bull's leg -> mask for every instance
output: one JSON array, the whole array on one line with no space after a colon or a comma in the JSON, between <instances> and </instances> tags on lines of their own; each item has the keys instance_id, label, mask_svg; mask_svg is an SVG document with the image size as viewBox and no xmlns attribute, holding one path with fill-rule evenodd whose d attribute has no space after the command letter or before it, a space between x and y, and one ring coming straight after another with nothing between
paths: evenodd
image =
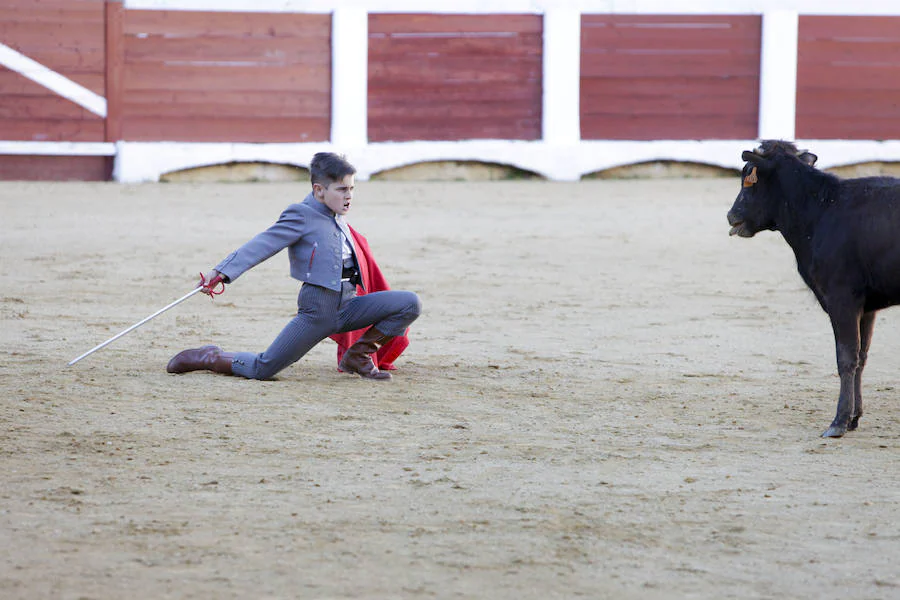
<instances>
[{"instance_id":1,"label":"bull's leg","mask_svg":"<svg viewBox=\"0 0 900 600\"><path fill-rule=\"evenodd\" d=\"M876 313L875 311L864 313L860 321L860 338L859 361L855 379L854 398L855 402L849 425L847 430L855 430L858 426L859 420L863 414L863 403L861 390L862 382L862 374L866 364L868 352L873 334Z\"/></svg>"},{"instance_id":2,"label":"bull's leg","mask_svg":"<svg viewBox=\"0 0 900 600\"><path fill-rule=\"evenodd\" d=\"M830 427L823 433L821 437L840 437L846 433L849 427L855 403L855 393L856 379L859 363L860 341L860 325L861 313L857 311L846 311L841 314L830 314L835 337L838 372L840 379L840 392L836 415Z\"/></svg>"}]
</instances>

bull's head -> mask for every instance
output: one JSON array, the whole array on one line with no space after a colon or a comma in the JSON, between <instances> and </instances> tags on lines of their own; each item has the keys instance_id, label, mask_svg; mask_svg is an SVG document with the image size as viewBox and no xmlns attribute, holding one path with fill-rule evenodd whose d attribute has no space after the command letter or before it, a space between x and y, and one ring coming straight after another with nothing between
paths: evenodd
<instances>
[{"instance_id":1,"label":"bull's head","mask_svg":"<svg viewBox=\"0 0 900 600\"><path fill-rule=\"evenodd\" d=\"M777 186L776 166L784 160L797 160L811 167L815 164L817 156L805 150L798 150L795 145L789 142L774 140L765 140L754 151L743 151L742 158L745 162L741 175L742 185L737 197L727 216L728 222L731 227L729 235L737 235L741 237L751 237L760 231L777 229L776 218L781 199Z\"/></svg>"}]
</instances>

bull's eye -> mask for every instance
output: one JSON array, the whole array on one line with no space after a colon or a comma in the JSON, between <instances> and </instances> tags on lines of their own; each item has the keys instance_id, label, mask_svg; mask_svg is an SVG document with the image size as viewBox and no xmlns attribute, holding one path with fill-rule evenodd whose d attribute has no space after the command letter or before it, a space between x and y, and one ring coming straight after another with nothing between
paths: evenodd
<instances>
[{"instance_id":1,"label":"bull's eye","mask_svg":"<svg viewBox=\"0 0 900 600\"><path fill-rule=\"evenodd\" d=\"M744 178L743 183L743 188L751 187L758 182L757 167L754 166L749 174Z\"/></svg>"}]
</instances>

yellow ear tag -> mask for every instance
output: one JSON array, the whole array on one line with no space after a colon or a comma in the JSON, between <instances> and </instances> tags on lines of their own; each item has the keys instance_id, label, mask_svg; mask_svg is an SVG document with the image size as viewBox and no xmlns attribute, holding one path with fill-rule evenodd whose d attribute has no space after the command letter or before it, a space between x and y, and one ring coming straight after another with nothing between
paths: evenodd
<instances>
[{"instance_id":1,"label":"yellow ear tag","mask_svg":"<svg viewBox=\"0 0 900 600\"><path fill-rule=\"evenodd\" d=\"M746 187L751 187L758 182L757 171L757 167L753 167L750 173L744 178L743 183L743 187L748 188Z\"/></svg>"}]
</instances>

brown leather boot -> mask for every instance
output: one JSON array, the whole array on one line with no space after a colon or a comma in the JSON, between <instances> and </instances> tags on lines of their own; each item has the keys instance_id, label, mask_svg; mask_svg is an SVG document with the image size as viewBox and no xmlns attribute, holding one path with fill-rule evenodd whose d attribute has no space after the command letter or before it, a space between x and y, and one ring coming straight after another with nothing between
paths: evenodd
<instances>
[{"instance_id":1,"label":"brown leather boot","mask_svg":"<svg viewBox=\"0 0 900 600\"><path fill-rule=\"evenodd\" d=\"M389 372L378 370L370 356L377 351L378 347L390 341L394 337L385 335L371 326L360 339L346 350L339 364L339 369L345 372L358 374L364 378L386 381L392 378Z\"/></svg>"},{"instance_id":2,"label":"brown leather boot","mask_svg":"<svg viewBox=\"0 0 900 600\"><path fill-rule=\"evenodd\" d=\"M167 365L166 370L170 373L182 373L200 370L208 370L218 373L232 375L232 360L235 354L223 352L221 348L212 345L208 345L200 348L184 350L173 357Z\"/></svg>"}]
</instances>

